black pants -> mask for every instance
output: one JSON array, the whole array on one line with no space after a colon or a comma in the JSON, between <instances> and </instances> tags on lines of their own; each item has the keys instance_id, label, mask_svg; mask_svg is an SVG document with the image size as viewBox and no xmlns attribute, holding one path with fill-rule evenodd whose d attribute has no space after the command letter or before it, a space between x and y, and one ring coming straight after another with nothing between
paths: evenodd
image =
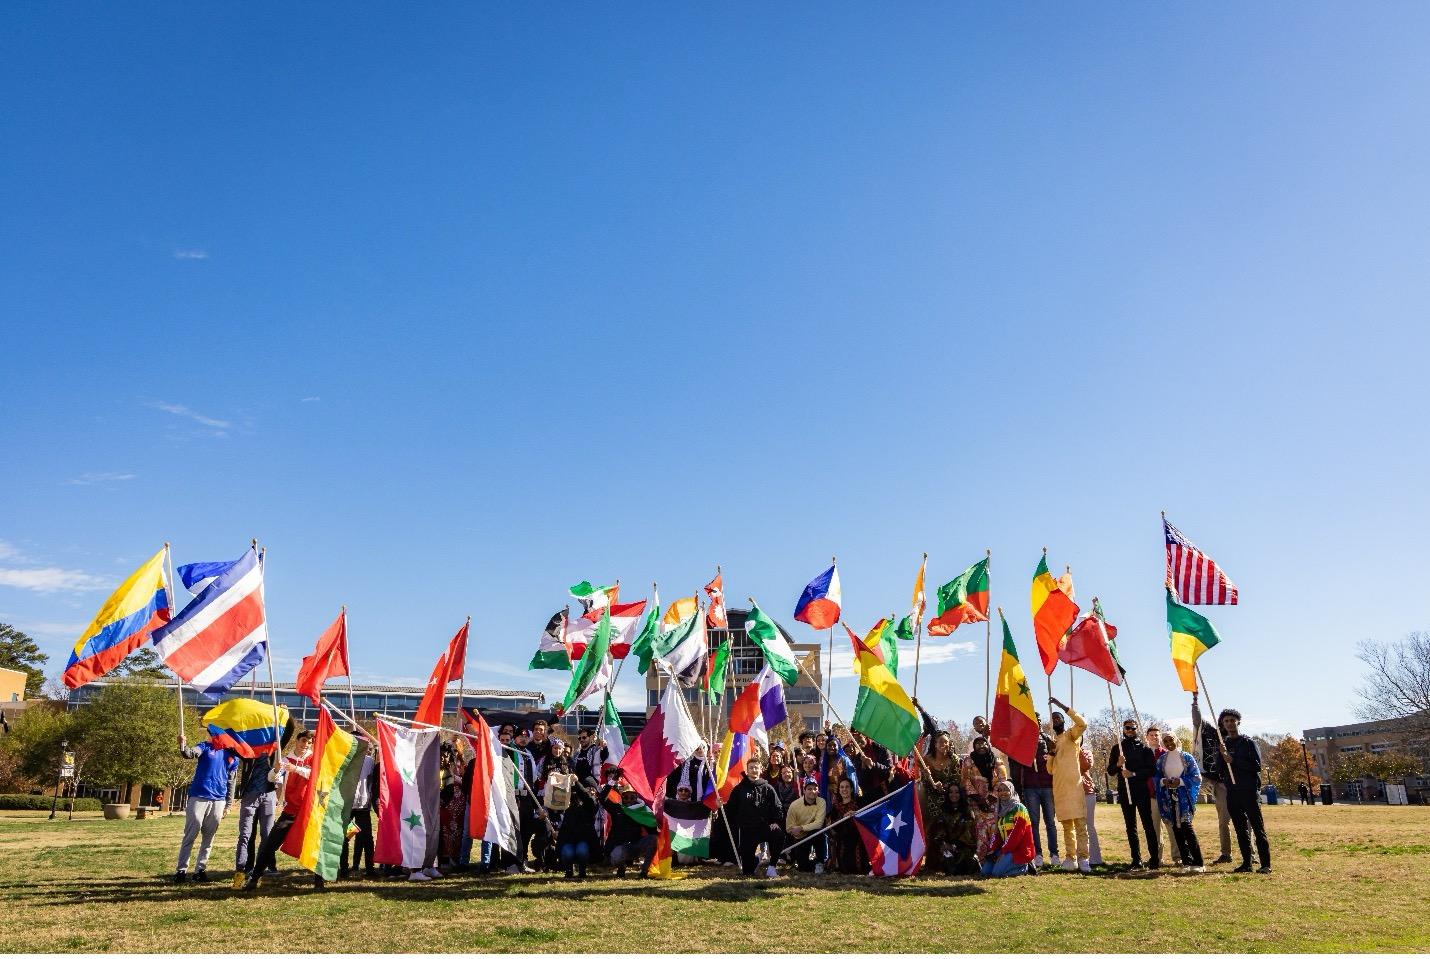
<instances>
[{"instance_id":1,"label":"black pants","mask_svg":"<svg viewBox=\"0 0 1430 959\"><path fill-rule=\"evenodd\" d=\"M772 829L768 826L740 826L738 836L739 854L742 873L747 876L753 876L758 862L757 848L762 843L768 843L771 866L777 861L783 849L784 843L784 831L778 828Z\"/></svg>"},{"instance_id":2,"label":"black pants","mask_svg":"<svg viewBox=\"0 0 1430 959\"><path fill-rule=\"evenodd\" d=\"M1228 813L1237 837L1243 864L1251 864L1252 840L1254 834L1256 849L1262 866L1271 866L1270 851L1260 806L1257 789L1231 785L1228 789Z\"/></svg>"},{"instance_id":3,"label":"black pants","mask_svg":"<svg viewBox=\"0 0 1430 959\"><path fill-rule=\"evenodd\" d=\"M816 864L823 864L827 859L827 833L800 845L790 855L798 871L803 872L812 872Z\"/></svg>"},{"instance_id":4,"label":"black pants","mask_svg":"<svg viewBox=\"0 0 1430 959\"><path fill-rule=\"evenodd\" d=\"M259 848L254 862L252 875L261 876L266 870L276 868L276 853L281 846L295 820L293 816L283 813L278 816L268 834L263 840Z\"/></svg>"},{"instance_id":5,"label":"black pants","mask_svg":"<svg viewBox=\"0 0 1430 959\"><path fill-rule=\"evenodd\" d=\"M361 868L365 855L369 875L374 874L375 866L373 859L374 845L372 826L372 815L370 809L353 810L352 821L357 825L358 833L349 840L345 839L340 864L340 870L346 873L349 869L349 847L353 850L351 867L353 871Z\"/></svg>"},{"instance_id":6,"label":"black pants","mask_svg":"<svg viewBox=\"0 0 1430 959\"><path fill-rule=\"evenodd\" d=\"M1200 866L1204 865L1198 839L1191 823L1174 822L1172 826L1172 832L1179 849L1180 857L1184 865L1191 866Z\"/></svg>"},{"instance_id":7,"label":"black pants","mask_svg":"<svg viewBox=\"0 0 1430 959\"><path fill-rule=\"evenodd\" d=\"M1132 795L1132 804L1120 803L1132 857L1134 863L1142 863L1141 850L1136 828L1139 817L1147 840L1149 864L1160 864L1160 854L1157 819L1152 808L1152 800L1144 785L1129 784L1128 790Z\"/></svg>"}]
</instances>

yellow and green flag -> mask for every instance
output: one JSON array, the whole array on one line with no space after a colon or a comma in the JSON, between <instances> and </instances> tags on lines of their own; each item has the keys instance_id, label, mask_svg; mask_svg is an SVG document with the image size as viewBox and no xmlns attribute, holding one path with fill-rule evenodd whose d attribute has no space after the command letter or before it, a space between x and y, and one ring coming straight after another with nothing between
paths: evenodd
<instances>
[{"instance_id":1,"label":"yellow and green flag","mask_svg":"<svg viewBox=\"0 0 1430 959\"><path fill-rule=\"evenodd\" d=\"M367 746L336 725L325 707L320 706L312 760L312 770L300 810L283 844L283 851L298 860L300 864L326 880L337 879L346 829Z\"/></svg>"},{"instance_id":2,"label":"yellow and green flag","mask_svg":"<svg viewBox=\"0 0 1430 959\"><path fill-rule=\"evenodd\" d=\"M857 653L856 669L860 680L860 690L850 725L853 730L862 733L900 757L906 756L914 747L922 731L922 721L910 699L890 670L866 645L862 644Z\"/></svg>"},{"instance_id":3,"label":"yellow and green flag","mask_svg":"<svg viewBox=\"0 0 1430 959\"><path fill-rule=\"evenodd\" d=\"M1166 592L1167 620L1169 625L1171 656L1184 691L1197 692L1196 662L1201 655L1220 641L1220 637L1210 622L1198 613L1179 603L1169 586Z\"/></svg>"}]
</instances>

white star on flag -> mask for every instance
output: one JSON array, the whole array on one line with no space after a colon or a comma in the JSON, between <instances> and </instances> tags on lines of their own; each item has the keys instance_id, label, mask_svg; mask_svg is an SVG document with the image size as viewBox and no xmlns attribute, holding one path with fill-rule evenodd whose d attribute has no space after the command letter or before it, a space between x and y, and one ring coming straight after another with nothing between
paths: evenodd
<instances>
[{"instance_id":1,"label":"white star on flag","mask_svg":"<svg viewBox=\"0 0 1430 959\"><path fill-rule=\"evenodd\" d=\"M900 812L893 814L888 814L888 821L885 827L885 832L892 833L892 835L897 836L899 832L906 824L902 819Z\"/></svg>"}]
</instances>

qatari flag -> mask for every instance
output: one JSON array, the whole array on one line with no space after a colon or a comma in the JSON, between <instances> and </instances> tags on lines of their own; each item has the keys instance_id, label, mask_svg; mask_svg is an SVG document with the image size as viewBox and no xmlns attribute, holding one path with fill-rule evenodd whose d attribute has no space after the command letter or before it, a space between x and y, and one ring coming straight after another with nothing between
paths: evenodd
<instances>
[{"instance_id":1,"label":"qatari flag","mask_svg":"<svg viewBox=\"0 0 1430 959\"><path fill-rule=\"evenodd\" d=\"M421 730L401 727L379 718L377 722L381 757L381 775L374 859L378 862L410 868L420 868L435 864L439 838L439 729Z\"/></svg>"},{"instance_id":2,"label":"qatari flag","mask_svg":"<svg viewBox=\"0 0 1430 959\"><path fill-rule=\"evenodd\" d=\"M1167 521L1164 513L1163 518L1167 560L1167 583L1173 589L1181 603L1188 605L1236 605L1238 601L1238 589L1211 558L1197 547L1179 530Z\"/></svg>"},{"instance_id":3,"label":"qatari flag","mask_svg":"<svg viewBox=\"0 0 1430 959\"><path fill-rule=\"evenodd\" d=\"M683 700L683 687L672 681L666 687L659 704L648 720L643 730L626 752L620 764L624 777L642 799L652 803L656 794L656 785L704 744Z\"/></svg>"}]
</instances>

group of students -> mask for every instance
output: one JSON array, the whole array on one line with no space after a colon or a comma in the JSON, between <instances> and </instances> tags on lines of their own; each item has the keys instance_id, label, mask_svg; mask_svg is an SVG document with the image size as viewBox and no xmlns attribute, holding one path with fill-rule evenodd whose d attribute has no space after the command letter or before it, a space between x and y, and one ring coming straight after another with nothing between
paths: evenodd
<instances>
[{"instance_id":1,"label":"group of students","mask_svg":"<svg viewBox=\"0 0 1430 959\"><path fill-rule=\"evenodd\" d=\"M800 872L867 875L869 863L853 814L910 783L919 791L926 846L925 868L946 874L997 878L1032 874L1045 867L1088 873L1103 863L1094 818L1097 795L1083 717L1058 701L1028 766L994 750L984 716L973 719L974 739L966 756L955 754L952 737L915 701L925 727L918 755L902 759L857 732L805 732L788 748L777 742L747 761L741 779L722 802L711 803L717 787L707 749L700 748L665 779L663 812L688 820L709 817L709 859L773 878L784 861ZM539 719L526 729L505 723L497 729L518 832L516 853L473 839L468 830L474 757L463 736L441 743L437 856L422 868L402 869L373 862L379 771L373 749L365 754L338 876L397 877L419 882L442 877L443 870L520 873L552 870L583 879L591 865L607 864L621 877L634 867L645 877L657 844L654 812L631 788L603 742L584 729L570 745ZM1231 861L1230 832L1235 831L1243 862L1235 871L1271 871L1270 853L1259 805L1261 761L1255 742L1239 733L1240 713L1223 709L1216 728L1204 723L1194 695L1192 713L1204 760L1200 763L1169 733L1127 719L1104 771L1115 779L1134 869L1161 869L1163 851L1187 872L1205 871L1193 818L1203 784L1214 794L1220 838L1219 863ZM189 791L176 880L186 881L193 844L201 841L192 880L205 882L212 841L222 818L236 803L239 815L234 885L249 889L277 870L276 853L298 813L311 760L312 733L296 731L276 764L272 755L242 761L210 743L180 750L198 763Z\"/></svg>"}]
</instances>

